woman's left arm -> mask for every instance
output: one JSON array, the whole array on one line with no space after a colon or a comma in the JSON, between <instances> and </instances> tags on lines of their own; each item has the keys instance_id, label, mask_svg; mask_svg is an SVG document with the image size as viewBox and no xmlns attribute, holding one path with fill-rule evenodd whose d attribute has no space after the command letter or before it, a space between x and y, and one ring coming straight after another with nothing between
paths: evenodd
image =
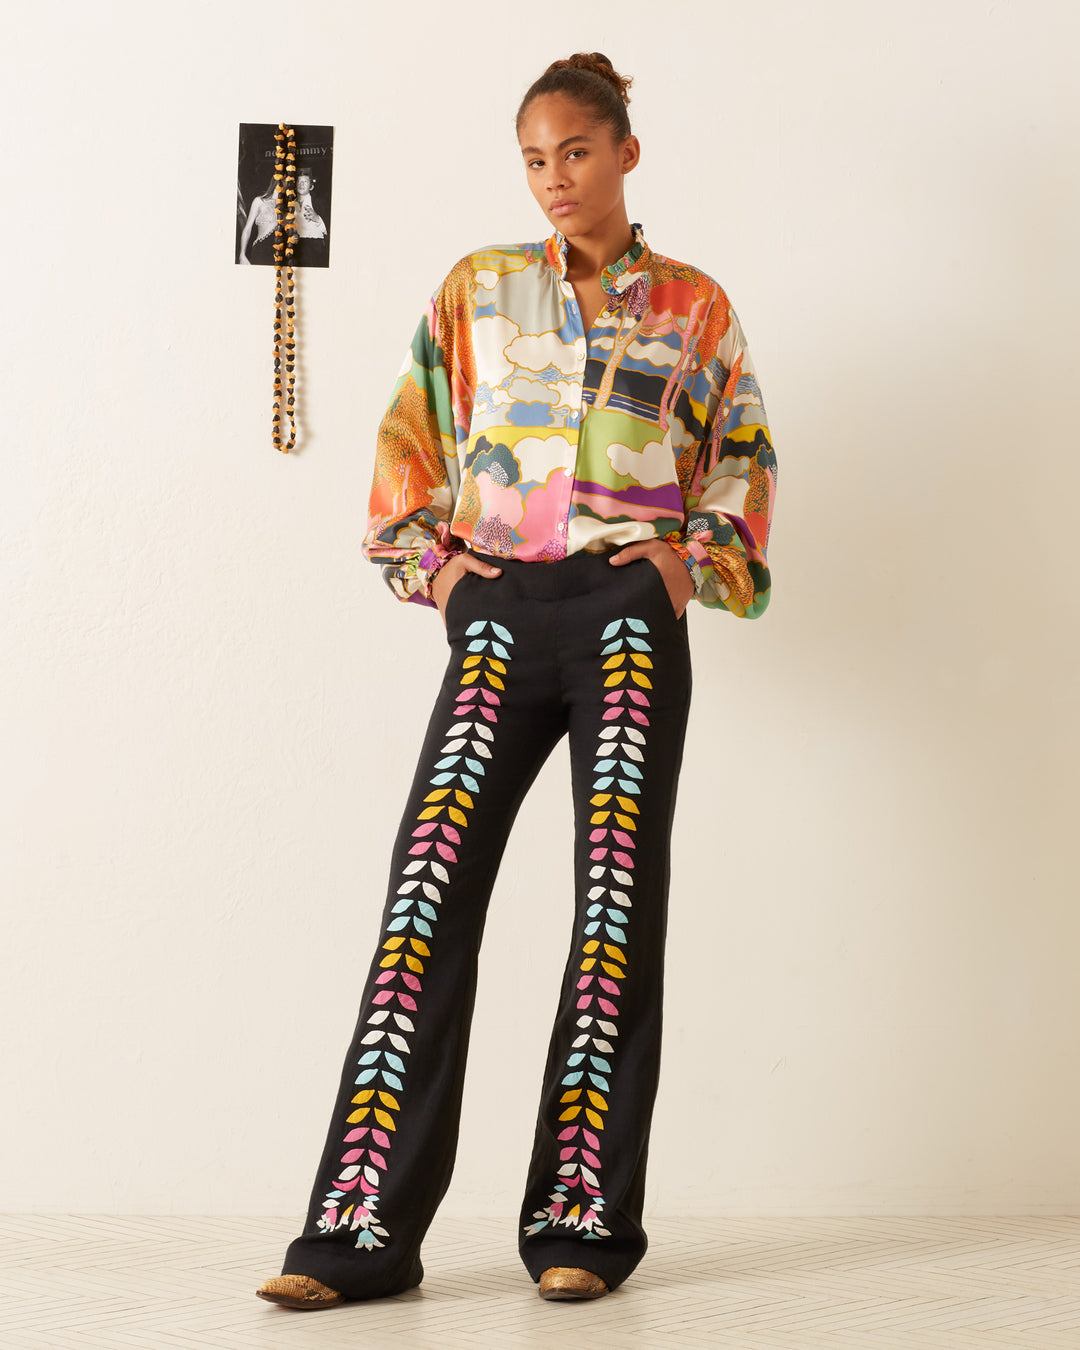
<instances>
[{"instance_id":1,"label":"woman's left arm","mask_svg":"<svg viewBox=\"0 0 1080 1350\"><path fill-rule=\"evenodd\" d=\"M663 536L694 574L696 598L708 608L724 608L739 617L757 618L766 610L771 594L771 579L766 553L776 495L777 466L761 393L741 324L721 292L721 302L727 307L727 324L705 366L708 389L705 404L705 426L688 479L682 485L686 517L684 530Z\"/></svg>"}]
</instances>

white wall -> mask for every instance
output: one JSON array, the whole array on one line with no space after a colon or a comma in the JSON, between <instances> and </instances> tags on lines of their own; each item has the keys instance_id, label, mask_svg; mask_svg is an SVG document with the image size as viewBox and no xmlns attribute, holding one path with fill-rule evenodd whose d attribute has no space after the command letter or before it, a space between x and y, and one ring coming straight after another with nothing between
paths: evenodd
<instances>
[{"instance_id":1,"label":"white wall","mask_svg":"<svg viewBox=\"0 0 1080 1350\"><path fill-rule=\"evenodd\" d=\"M512 127L518 98L552 58L597 46L635 80L631 110L644 152L626 199L654 248L716 275L738 309L758 368L779 461L771 610L756 623L697 608L691 615L696 695L676 829L664 1069L653 1134L649 1209L672 1214L1063 1213L1080 1205L1076 837L1077 573L1069 512L1076 497L1077 136L1076 7L1062 3L656 5L544 5L146 4L25 6L8 27L4 445L0 527L5 1057L13 1095L0 1120L4 1210L302 1215L379 922L392 838L447 649L436 613L396 604L360 552L376 427L422 303L452 262L473 247L550 233L523 180ZM489 912L452 1210L505 1215L513 1231L571 916L568 763L562 750L546 766L520 817ZM332 267L299 273L302 451L281 455L270 444L272 273L232 263L237 123L286 119L337 128ZM567 845L539 869L530 839L554 822Z\"/></svg>"}]
</instances>

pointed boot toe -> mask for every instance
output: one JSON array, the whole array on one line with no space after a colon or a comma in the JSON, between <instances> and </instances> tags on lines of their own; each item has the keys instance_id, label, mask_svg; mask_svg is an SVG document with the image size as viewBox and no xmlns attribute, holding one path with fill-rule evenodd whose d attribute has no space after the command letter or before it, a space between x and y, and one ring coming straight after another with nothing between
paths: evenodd
<instances>
[{"instance_id":1,"label":"pointed boot toe","mask_svg":"<svg viewBox=\"0 0 1080 1350\"><path fill-rule=\"evenodd\" d=\"M256 1291L257 1296L285 1307L307 1310L324 1308L336 1305L346 1301L341 1294L311 1277L300 1275L286 1274L266 1280Z\"/></svg>"},{"instance_id":2,"label":"pointed boot toe","mask_svg":"<svg viewBox=\"0 0 1080 1350\"><path fill-rule=\"evenodd\" d=\"M608 1293L609 1289L603 1279L589 1271L578 1268L552 1267L542 1273L539 1283L539 1297L549 1300L577 1300L598 1298Z\"/></svg>"}]
</instances>

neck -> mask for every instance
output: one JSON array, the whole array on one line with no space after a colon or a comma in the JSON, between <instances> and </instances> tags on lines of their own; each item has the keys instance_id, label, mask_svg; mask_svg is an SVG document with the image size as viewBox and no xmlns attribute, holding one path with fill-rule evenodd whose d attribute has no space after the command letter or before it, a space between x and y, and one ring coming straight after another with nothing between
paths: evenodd
<instances>
[{"instance_id":1,"label":"neck","mask_svg":"<svg viewBox=\"0 0 1080 1350\"><path fill-rule=\"evenodd\" d=\"M583 235L565 236L568 242L567 259L567 275L577 280L585 280L598 277L605 267L612 265L628 251L634 242L634 234L624 207L620 211L588 233Z\"/></svg>"}]
</instances>

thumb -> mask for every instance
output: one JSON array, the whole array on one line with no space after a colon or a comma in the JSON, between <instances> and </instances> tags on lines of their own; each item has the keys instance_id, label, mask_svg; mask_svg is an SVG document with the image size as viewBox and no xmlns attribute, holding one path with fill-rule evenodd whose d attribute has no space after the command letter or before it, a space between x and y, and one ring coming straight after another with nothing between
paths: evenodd
<instances>
[{"instance_id":1,"label":"thumb","mask_svg":"<svg viewBox=\"0 0 1080 1350\"><path fill-rule=\"evenodd\" d=\"M617 552L613 553L609 561L616 565L630 562L637 558L646 554L648 550L642 540L621 549Z\"/></svg>"}]
</instances>

